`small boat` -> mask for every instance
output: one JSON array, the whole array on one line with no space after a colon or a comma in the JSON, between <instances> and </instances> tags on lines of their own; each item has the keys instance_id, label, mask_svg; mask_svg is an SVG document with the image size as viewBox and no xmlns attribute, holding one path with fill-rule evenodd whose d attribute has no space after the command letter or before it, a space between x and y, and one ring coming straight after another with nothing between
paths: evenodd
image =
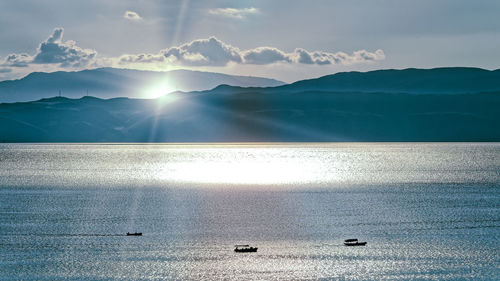
<instances>
[{"instance_id":1,"label":"small boat","mask_svg":"<svg viewBox=\"0 0 500 281\"><path fill-rule=\"evenodd\" d=\"M344 245L347 246L364 246L368 243L366 242L359 242L358 239L347 239L345 240L344 241Z\"/></svg>"},{"instance_id":2,"label":"small boat","mask_svg":"<svg viewBox=\"0 0 500 281\"><path fill-rule=\"evenodd\" d=\"M129 236L142 236L142 232L137 232L133 233L127 232L126 235Z\"/></svg>"},{"instance_id":3,"label":"small boat","mask_svg":"<svg viewBox=\"0 0 500 281\"><path fill-rule=\"evenodd\" d=\"M235 247L234 251L237 252L257 252L258 247L251 247L248 245L235 245Z\"/></svg>"}]
</instances>

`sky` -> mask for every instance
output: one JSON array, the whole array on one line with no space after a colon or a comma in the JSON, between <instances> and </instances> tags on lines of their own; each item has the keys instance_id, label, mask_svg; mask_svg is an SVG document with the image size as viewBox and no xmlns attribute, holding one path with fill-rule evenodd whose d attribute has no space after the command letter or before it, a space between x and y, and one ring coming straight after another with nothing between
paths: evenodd
<instances>
[{"instance_id":1,"label":"sky","mask_svg":"<svg viewBox=\"0 0 500 281\"><path fill-rule=\"evenodd\" d=\"M500 69L500 1L494 0L290 0L225 1L221 0L43 0L0 0L0 80L18 79L34 71L52 72L60 70L71 71L104 67L111 67L154 70L188 69L273 78L287 82L316 77L343 71L367 71L377 69L429 68L451 66L465 66L492 69Z\"/></svg>"}]
</instances>

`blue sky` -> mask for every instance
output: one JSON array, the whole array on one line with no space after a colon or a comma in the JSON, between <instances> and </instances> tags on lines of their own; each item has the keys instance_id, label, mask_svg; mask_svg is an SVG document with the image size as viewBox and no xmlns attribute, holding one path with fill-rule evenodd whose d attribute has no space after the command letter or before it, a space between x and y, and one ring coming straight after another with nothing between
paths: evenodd
<instances>
[{"instance_id":1,"label":"blue sky","mask_svg":"<svg viewBox=\"0 0 500 281\"><path fill-rule=\"evenodd\" d=\"M90 0L84 1L50 0L45 1L27 0L5 1L0 1L0 80L19 78L33 71L75 70L107 66L128 68L162 70L184 68L244 75L271 77L289 82L301 79L316 77L341 71L415 67L424 68L444 66L470 66L494 69L500 68L500 0L465 1L461 0L328 0L295 1L291 0L244 1L147 0Z\"/></svg>"}]
</instances>

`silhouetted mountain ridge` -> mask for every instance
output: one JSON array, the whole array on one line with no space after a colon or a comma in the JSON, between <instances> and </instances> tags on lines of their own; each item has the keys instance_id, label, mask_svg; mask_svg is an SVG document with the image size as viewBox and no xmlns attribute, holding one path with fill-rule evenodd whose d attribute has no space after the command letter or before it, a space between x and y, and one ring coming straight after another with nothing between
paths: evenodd
<instances>
[{"instance_id":1,"label":"silhouetted mountain ridge","mask_svg":"<svg viewBox=\"0 0 500 281\"><path fill-rule=\"evenodd\" d=\"M158 100L122 98L102 99L87 97L76 99L57 97L31 102L0 104L0 141L9 142L192 142L315 141L500 141L500 92L464 94L421 94L338 92L313 91L290 93L278 92L271 94L264 94L255 89L246 92L232 93L212 91L170 94Z\"/></svg>"},{"instance_id":2,"label":"silhouetted mountain ridge","mask_svg":"<svg viewBox=\"0 0 500 281\"><path fill-rule=\"evenodd\" d=\"M456 67L450 67L446 68L422 69L411 68L400 70L389 69L387 70L378 70L366 72L343 72L324 76L319 78L299 81L286 85L278 86L276 90L285 91L303 91L307 90L324 91L345 91L399 93L467 93L500 91L500 70L491 71L478 68Z\"/></svg>"}]
</instances>

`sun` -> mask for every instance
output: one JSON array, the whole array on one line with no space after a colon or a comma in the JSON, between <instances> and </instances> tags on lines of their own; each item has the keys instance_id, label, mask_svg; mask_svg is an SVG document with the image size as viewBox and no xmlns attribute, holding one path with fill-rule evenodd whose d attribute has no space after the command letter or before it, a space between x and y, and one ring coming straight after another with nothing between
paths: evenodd
<instances>
[{"instance_id":1,"label":"sun","mask_svg":"<svg viewBox=\"0 0 500 281\"><path fill-rule=\"evenodd\" d=\"M142 96L145 98L151 99L155 99L163 96L176 90L167 80L163 80L153 84L144 90Z\"/></svg>"}]
</instances>

